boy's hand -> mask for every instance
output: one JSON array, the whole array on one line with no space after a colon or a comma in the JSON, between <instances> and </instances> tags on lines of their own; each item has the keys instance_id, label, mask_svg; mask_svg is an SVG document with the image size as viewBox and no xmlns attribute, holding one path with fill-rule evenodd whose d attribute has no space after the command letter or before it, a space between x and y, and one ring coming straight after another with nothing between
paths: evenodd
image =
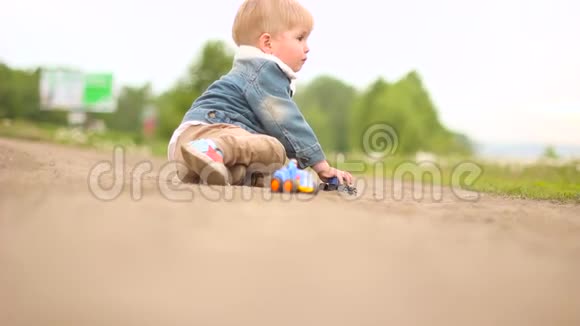
<instances>
[{"instance_id":1,"label":"boy's hand","mask_svg":"<svg viewBox=\"0 0 580 326\"><path fill-rule=\"evenodd\" d=\"M352 183L352 175L348 172L344 171L331 167L329 169L318 173L319 177L325 181L333 177L337 177L340 184L342 184L346 183L347 185L351 185Z\"/></svg>"},{"instance_id":2,"label":"boy's hand","mask_svg":"<svg viewBox=\"0 0 580 326\"><path fill-rule=\"evenodd\" d=\"M348 185L352 185L352 175L348 172L337 169L330 166L327 161L323 161L316 164L312 167L318 175L323 181L327 181L329 179L336 176L340 184L346 183Z\"/></svg>"}]
</instances>

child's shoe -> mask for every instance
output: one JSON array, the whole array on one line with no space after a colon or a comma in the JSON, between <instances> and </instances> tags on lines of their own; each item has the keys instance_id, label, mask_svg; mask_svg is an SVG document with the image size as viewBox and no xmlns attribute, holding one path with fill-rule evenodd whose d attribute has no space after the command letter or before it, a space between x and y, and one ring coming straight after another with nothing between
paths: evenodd
<instances>
[{"instance_id":1,"label":"child's shoe","mask_svg":"<svg viewBox=\"0 0 580 326\"><path fill-rule=\"evenodd\" d=\"M229 173L227 168L223 163L223 154L217 147L214 141L210 139L198 139L181 146L181 149L185 162L190 169L200 176L201 181L205 181L207 184L218 185L229 185Z\"/></svg>"}]
</instances>

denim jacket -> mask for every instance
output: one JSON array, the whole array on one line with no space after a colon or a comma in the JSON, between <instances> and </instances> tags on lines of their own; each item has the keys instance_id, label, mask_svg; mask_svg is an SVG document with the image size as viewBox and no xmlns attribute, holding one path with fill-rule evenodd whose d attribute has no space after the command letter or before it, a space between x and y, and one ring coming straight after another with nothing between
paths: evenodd
<instances>
[{"instance_id":1,"label":"denim jacket","mask_svg":"<svg viewBox=\"0 0 580 326\"><path fill-rule=\"evenodd\" d=\"M182 123L190 121L199 121L203 123L224 123L238 126L252 133L271 135L278 139L283 145L289 158L296 158L298 163L301 168L309 167L318 162L325 160L325 155L314 132L291 97L294 92L293 81L295 77L293 71L276 57L265 54L255 47L241 46L236 55L231 71L210 85L206 91L193 102L192 106L185 114Z\"/></svg>"}]
</instances>

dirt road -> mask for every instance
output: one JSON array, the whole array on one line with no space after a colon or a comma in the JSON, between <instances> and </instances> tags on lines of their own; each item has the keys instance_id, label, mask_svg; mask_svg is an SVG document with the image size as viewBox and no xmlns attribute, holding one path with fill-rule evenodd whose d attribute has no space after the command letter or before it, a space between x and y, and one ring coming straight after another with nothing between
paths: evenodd
<instances>
[{"instance_id":1,"label":"dirt road","mask_svg":"<svg viewBox=\"0 0 580 326\"><path fill-rule=\"evenodd\" d=\"M230 187L219 193L207 187L191 186L177 189L165 181L157 181L165 161L137 155L127 155L120 185L124 187L119 196L114 196L115 179L112 174L102 175L103 192L89 187L90 173L99 162L113 160L113 153L46 144L0 139L0 325L391 325L580 325L580 205L508 199L484 195L475 201L464 201L445 188L440 202L432 200L414 201L410 195L396 201L391 193L376 201L370 188L357 200L348 201L334 193L322 193L309 200L268 195L255 188ZM152 162L151 172L144 175L142 185L128 173L136 167L145 167L148 161Z\"/></svg>"}]
</instances>

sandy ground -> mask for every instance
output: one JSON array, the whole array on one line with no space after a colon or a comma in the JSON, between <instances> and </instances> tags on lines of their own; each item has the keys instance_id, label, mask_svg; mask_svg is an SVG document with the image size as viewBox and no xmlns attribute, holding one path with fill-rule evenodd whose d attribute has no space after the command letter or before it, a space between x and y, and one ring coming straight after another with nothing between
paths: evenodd
<instances>
[{"instance_id":1,"label":"sandy ground","mask_svg":"<svg viewBox=\"0 0 580 326\"><path fill-rule=\"evenodd\" d=\"M388 190L383 200L377 200L369 188L357 200L347 200L335 193L321 193L315 197L288 198L245 187L210 188L190 185L184 188L166 181L162 159L127 154L124 166L115 179L110 172L101 176L102 191L89 186L90 174L99 162L113 161L113 153L47 144L0 139L0 325L399 325L580 325L580 206L481 195L477 200L466 201L444 188L441 202L427 198L418 202L409 195L398 201ZM153 170L142 178L131 177L131 170L144 168L151 161ZM125 180L116 184L121 192L115 197L114 180ZM109 192L102 188L113 185Z\"/></svg>"}]
</instances>

